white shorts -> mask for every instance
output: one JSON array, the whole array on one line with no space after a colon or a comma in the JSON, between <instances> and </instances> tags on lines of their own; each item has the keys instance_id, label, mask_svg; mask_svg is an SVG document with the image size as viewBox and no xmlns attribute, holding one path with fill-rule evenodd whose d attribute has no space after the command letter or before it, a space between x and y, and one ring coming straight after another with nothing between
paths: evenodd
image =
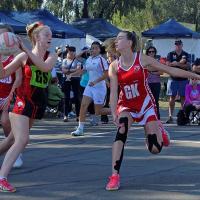
<instances>
[{"instance_id":1,"label":"white shorts","mask_svg":"<svg viewBox=\"0 0 200 200\"><path fill-rule=\"evenodd\" d=\"M87 85L84 91L83 95L91 98L94 102L94 104L104 104L105 99L106 95L106 87L97 87L93 86L93 87Z\"/></svg>"},{"instance_id":2,"label":"white shorts","mask_svg":"<svg viewBox=\"0 0 200 200\"><path fill-rule=\"evenodd\" d=\"M155 111L153 107L151 107L151 108L146 111L147 112L140 114L142 113L136 113L130 112L131 115L133 119L133 121L138 122L138 125L144 125L148 122L155 121L157 121L157 119Z\"/></svg>"}]
</instances>

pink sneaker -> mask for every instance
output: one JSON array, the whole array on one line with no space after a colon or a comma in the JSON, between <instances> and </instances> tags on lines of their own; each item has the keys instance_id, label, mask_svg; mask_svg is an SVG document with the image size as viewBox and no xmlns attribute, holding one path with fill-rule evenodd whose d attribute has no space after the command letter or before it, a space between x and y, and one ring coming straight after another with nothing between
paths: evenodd
<instances>
[{"instance_id":1,"label":"pink sneaker","mask_svg":"<svg viewBox=\"0 0 200 200\"><path fill-rule=\"evenodd\" d=\"M170 145L170 135L169 134L165 129L162 133L163 142L163 146L167 147L168 146Z\"/></svg>"},{"instance_id":2,"label":"pink sneaker","mask_svg":"<svg viewBox=\"0 0 200 200\"><path fill-rule=\"evenodd\" d=\"M6 180L8 179L0 179L0 192L15 192L16 190L16 188L15 188L9 184L10 183Z\"/></svg>"},{"instance_id":3,"label":"pink sneaker","mask_svg":"<svg viewBox=\"0 0 200 200\"><path fill-rule=\"evenodd\" d=\"M120 185L120 178L119 174L113 174L113 175L109 177L109 181L107 185L106 186L106 190L110 191L117 190L119 189Z\"/></svg>"},{"instance_id":4,"label":"pink sneaker","mask_svg":"<svg viewBox=\"0 0 200 200\"><path fill-rule=\"evenodd\" d=\"M169 147L170 141L170 136L168 132L167 132L163 126L163 125L160 121L159 123L159 127L161 131L163 140L163 146L167 147L168 145Z\"/></svg>"}]
</instances>

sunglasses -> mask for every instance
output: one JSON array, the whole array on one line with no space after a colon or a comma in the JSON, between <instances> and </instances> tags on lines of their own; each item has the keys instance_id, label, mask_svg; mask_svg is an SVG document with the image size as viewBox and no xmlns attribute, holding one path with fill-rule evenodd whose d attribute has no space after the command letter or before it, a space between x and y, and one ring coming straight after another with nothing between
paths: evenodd
<instances>
[{"instance_id":1,"label":"sunglasses","mask_svg":"<svg viewBox=\"0 0 200 200\"><path fill-rule=\"evenodd\" d=\"M155 53L155 51L148 51L148 53Z\"/></svg>"},{"instance_id":2,"label":"sunglasses","mask_svg":"<svg viewBox=\"0 0 200 200\"><path fill-rule=\"evenodd\" d=\"M176 47L177 46L183 45L180 43L175 43Z\"/></svg>"}]
</instances>

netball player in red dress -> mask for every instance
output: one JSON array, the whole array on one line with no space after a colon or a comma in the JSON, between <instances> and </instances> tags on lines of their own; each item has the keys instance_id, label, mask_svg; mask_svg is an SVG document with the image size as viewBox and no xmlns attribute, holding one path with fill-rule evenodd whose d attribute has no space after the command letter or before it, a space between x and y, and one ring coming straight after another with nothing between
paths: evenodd
<instances>
[{"instance_id":1,"label":"netball player in red dress","mask_svg":"<svg viewBox=\"0 0 200 200\"><path fill-rule=\"evenodd\" d=\"M50 28L38 22L37 22L27 26L27 33L33 45L32 51L30 51L24 47L23 43L20 43L21 48L24 52L16 56L13 61L4 68L0 67L0 78L7 77L19 68L22 67L22 73L23 77L21 86L18 88L17 93L16 101L12 112L9 113L11 124L12 131L14 138L14 143L7 152L4 159L0 172L0 191L7 192L14 192L17 190L7 181L7 177L16 159L26 146L29 140L29 130L33 123L34 119L41 119L44 113L46 105L46 88L49 80L50 72L54 65L57 59L56 54L52 54L47 51L51 44L52 34Z\"/></svg>"},{"instance_id":2,"label":"netball player in red dress","mask_svg":"<svg viewBox=\"0 0 200 200\"><path fill-rule=\"evenodd\" d=\"M4 78L5 79L0 79L0 107L1 121L4 133L6 137L8 136L11 130L9 119L8 112L10 101L16 88L17 88L21 81L19 77L14 73L8 77ZM3 67L5 67L12 61L14 57L13 56L9 56L3 60L2 59L2 63Z\"/></svg>"},{"instance_id":3,"label":"netball player in red dress","mask_svg":"<svg viewBox=\"0 0 200 200\"><path fill-rule=\"evenodd\" d=\"M10 135L11 130L11 126L9 118L10 101L13 99L13 96L17 87L21 84L22 76L21 68L14 73L8 77L4 78L5 79L0 79L0 108L1 122L5 137L6 137L0 144L0 155L1 155L7 151L13 143L14 138L12 132ZM23 163L21 154L17 159L13 166L17 168L19 168L21 167ZM13 60L14 56L8 56L7 58L2 61L3 68L4 67L5 67Z\"/></svg>"},{"instance_id":4,"label":"netball player in red dress","mask_svg":"<svg viewBox=\"0 0 200 200\"><path fill-rule=\"evenodd\" d=\"M162 130L160 122L157 118L155 109L156 109L153 97L148 86L147 78L148 74L148 70L153 71L158 70L175 76L184 77L192 77L200 80L200 76L196 74L175 68L171 68L161 64L154 59L139 52L135 52L136 42L136 34L127 31L123 31L118 34L115 44L116 49L121 55L118 60L114 61L109 68L110 85L111 91L110 98L111 110L114 122L118 128L115 140L112 149L112 174L106 187L107 190L118 190L120 186L120 178L119 173L121 164L123 157L124 146L126 141L128 132L133 122L136 122L144 126L147 147L150 152L154 154L161 152L163 144ZM120 94L118 100L118 84L120 87Z\"/></svg>"},{"instance_id":5,"label":"netball player in red dress","mask_svg":"<svg viewBox=\"0 0 200 200\"><path fill-rule=\"evenodd\" d=\"M15 90L21 83L21 75L22 77L21 69L18 69L16 72L9 76L0 80L0 109L1 123L3 130L6 139L1 142L0 145L0 155L6 152L10 147L13 143L13 138L12 133L9 137L10 130L11 132L11 127L9 117L10 101L12 100ZM14 55L4 56L2 54L1 58L3 67L5 67L14 59ZM0 24L0 34L6 32L13 32L13 30L9 25L5 24ZM22 159L20 155L14 164L14 167L21 167L23 163Z\"/></svg>"}]
</instances>

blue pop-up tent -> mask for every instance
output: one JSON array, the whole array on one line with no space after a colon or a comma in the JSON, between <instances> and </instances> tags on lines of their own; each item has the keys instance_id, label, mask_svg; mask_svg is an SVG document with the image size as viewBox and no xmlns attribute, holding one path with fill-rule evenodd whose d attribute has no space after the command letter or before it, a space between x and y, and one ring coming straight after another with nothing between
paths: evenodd
<instances>
[{"instance_id":1,"label":"blue pop-up tent","mask_svg":"<svg viewBox=\"0 0 200 200\"><path fill-rule=\"evenodd\" d=\"M167 21L146 31L142 32L142 37L151 38L152 40L153 45L157 48L158 52L158 54L162 56L162 57L166 57L169 51L171 51L175 49L174 43L175 39L181 39L183 42L183 49L192 55L195 55L195 57L200 57L200 50L199 52L200 46L200 34L191 30L179 23L175 20L171 19Z\"/></svg>"},{"instance_id":2,"label":"blue pop-up tent","mask_svg":"<svg viewBox=\"0 0 200 200\"><path fill-rule=\"evenodd\" d=\"M3 13L9 17L22 23L27 25L37 21L43 22L44 24L49 26L51 29L53 37L50 50L54 51L57 46L63 47L63 50L66 45L76 46L75 47L77 48L77 52L78 52L85 46L86 42L86 37L85 33L75 28L71 25L65 23L61 21L55 16L53 15L48 11L44 9L39 9L41 10L23 11L4 11ZM24 43L31 49L30 42L27 37L28 36L21 36L21 39L22 37Z\"/></svg>"},{"instance_id":3,"label":"blue pop-up tent","mask_svg":"<svg viewBox=\"0 0 200 200\"><path fill-rule=\"evenodd\" d=\"M26 24L22 23L11 18L6 15L5 13L1 12L0 13L0 23L6 24L10 25L13 29L15 33L26 33Z\"/></svg>"},{"instance_id":4,"label":"blue pop-up tent","mask_svg":"<svg viewBox=\"0 0 200 200\"><path fill-rule=\"evenodd\" d=\"M144 37L157 38L181 38L200 38L200 34L191 30L191 29L186 28L186 27L179 23L175 20L173 19L171 19L153 28L146 31L142 32L142 36Z\"/></svg>"},{"instance_id":5,"label":"blue pop-up tent","mask_svg":"<svg viewBox=\"0 0 200 200\"><path fill-rule=\"evenodd\" d=\"M87 34L88 34L102 41L103 41L108 38L116 37L117 35L120 31L120 29L119 29L110 23L105 20L106 19L98 18L93 18L95 19L87 18L81 18L83 19L79 19L71 23L73 26Z\"/></svg>"},{"instance_id":6,"label":"blue pop-up tent","mask_svg":"<svg viewBox=\"0 0 200 200\"><path fill-rule=\"evenodd\" d=\"M15 20L19 21L25 24L29 24L36 21L40 21L47 25L51 28L53 35L54 38L85 38L85 34L81 31L75 28L71 25L65 23L61 21L56 17L53 15L48 11L44 9L40 9L42 10L25 11L27 12L21 11L6 12L6 15L10 17Z\"/></svg>"}]
</instances>

